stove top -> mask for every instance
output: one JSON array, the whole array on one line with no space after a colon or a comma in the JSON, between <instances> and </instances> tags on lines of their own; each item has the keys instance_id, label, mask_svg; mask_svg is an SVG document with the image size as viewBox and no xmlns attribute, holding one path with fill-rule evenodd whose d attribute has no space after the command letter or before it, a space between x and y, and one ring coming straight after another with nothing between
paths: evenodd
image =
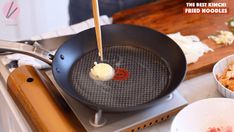
<instances>
[{"instance_id":1,"label":"stove top","mask_svg":"<svg viewBox=\"0 0 234 132\"><path fill-rule=\"evenodd\" d=\"M175 91L169 95L157 101L153 107L143 110L134 112L112 113L102 113L102 111L97 111L93 110L78 102L74 99L61 90L61 89L55 81L52 74L52 71L47 71L46 73L48 77L49 77L70 107L76 116L82 124L87 131L92 132L116 131L129 131L133 132L158 123L167 119L174 115L187 105L187 101L176 91Z\"/></svg>"}]
</instances>

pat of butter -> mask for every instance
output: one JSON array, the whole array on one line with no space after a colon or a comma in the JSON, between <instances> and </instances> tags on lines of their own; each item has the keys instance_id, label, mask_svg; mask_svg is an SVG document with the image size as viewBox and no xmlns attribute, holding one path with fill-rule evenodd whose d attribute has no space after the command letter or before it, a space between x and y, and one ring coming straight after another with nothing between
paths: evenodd
<instances>
[{"instance_id":1,"label":"pat of butter","mask_svg":"<svg viewBox=\"0 0 234 132\"><path fill-rule=\"evenodd\" d=\"M99 65L96 61L94 64L95 66L91 69L89 74L91 78L95 80L106 81L110 80L114 77L115 73L115 71L109 64L105 63L99 63Z\"/></svg>"}]
</instances>

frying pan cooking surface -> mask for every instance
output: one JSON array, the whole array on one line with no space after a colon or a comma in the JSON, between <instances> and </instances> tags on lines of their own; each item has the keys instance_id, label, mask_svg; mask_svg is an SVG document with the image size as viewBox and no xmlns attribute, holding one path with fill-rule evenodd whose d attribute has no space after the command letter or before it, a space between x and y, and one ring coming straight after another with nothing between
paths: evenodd
<instances>
[{"instance_id":1,"label":"frying pan cooking surface","mask_svg":"<svg viewBox=\"0 0 234 132\"><path fill-rule=\"evenodd\" d=\"M168 85L170 80L170 70L168 65L165 60L156 55L148 50L141 48L130 46L114 46L110 47L106 47L103 49L105 62L109 63L113 68L118 69L125 69L128 73L128 77L123 80L97 81L94 80L89 77L90 68L95 64L92 63L100 59L97 56L98 51L94 50L82 56L73 66L71 72L71 82L76 91L78 95L96 104L114 108L118 108L131 107L143 104L151 101L156 99L160 96L163 91L167 90ZM123 44L126 45L132 45L130 44Z\"/></svg>"}]
</instances>

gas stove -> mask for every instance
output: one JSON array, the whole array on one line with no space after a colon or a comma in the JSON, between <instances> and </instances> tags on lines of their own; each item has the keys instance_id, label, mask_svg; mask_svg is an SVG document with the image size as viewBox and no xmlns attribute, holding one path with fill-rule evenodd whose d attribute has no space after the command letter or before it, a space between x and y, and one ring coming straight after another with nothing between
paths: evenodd
<instances>
[{"instance_id":1,"label":"gas stove","mask_svg":"<svg viewBox=\"0 0 234 132\"><path fill-rule=\"evenodd\" d=\"M53 83L65 100L85 129L89 132L98 132L121 131L129 131L134 132L159 123L171 117L180 111L184 107L188 104L184 97L179 94L176 90L169 95L157 101L154 106L143 110L131 112L113 113L107 113L100 111L102 110L96 111L89 108L81 103L78 102L74 99L61 90L61 89L55 81L52 74L51 70L46 72L47 75ZM41 40L40 43L47 46L53 44L55 47L60 45L71 36L64 36L66 37L61 37L45 40Z\"/></svg>"},{"instance_id":2,"label":"gas stove","mask_svg":"<svg viewBox=\"0 0 234 132\"><path fill-rule=\"evenodd\" d=\"M113 113L107 113L100 111L102 110L96 111L94 110L89 108L81 103L78 102L74 99L61 90L61 89L57 84L54 79L51 70L50 70L46 72L47 75L53 83L65 100L85 129L89 132L98 132L121 131L129 131L134 132L159 123L171 117L177 113L184 107L189 103L176 91L175 91L169 95L157 101L154 106L143 110L131 112ZM59 44L58 45L64 41L64 37L59 38L61 39L56 38L57 42L55 43L54 39L47 40L43 40L45 44L49 42L54 41L51 43L57 44ZM6 66L10 69L12 67Z\"/></svg>"},{"instance_id":3,"label":"gas stove","mask_svg":"<svg viewBox=\"0 0 234 132\"><path fill-rule=\"evenodd\" d=\"M133 112L111 113L103 113L101 110L97 111L93 110L82 104L78 102L74 99L61 90L61 89L55 81L52 74L52 71L47 71L46 73L47 75L61 94L76 116L84 127L88 132L95 132L118 131L130 131L132 132L137 131L158 123L163 121L169 118L174 115L187 105L187 101L176 91L175 91L169 95L157 101L153 107L148 108L144 110Z\"/></svg>"}]
</instances>

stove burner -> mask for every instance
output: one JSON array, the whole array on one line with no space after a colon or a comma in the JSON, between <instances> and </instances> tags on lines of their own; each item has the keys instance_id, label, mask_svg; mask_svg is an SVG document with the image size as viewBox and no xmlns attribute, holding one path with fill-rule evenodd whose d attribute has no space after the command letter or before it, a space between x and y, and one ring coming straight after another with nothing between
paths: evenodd
<instances>
[{"instance_id":1,"label":"stove burner","mask_svg":"<svg viewBox=\"0 0 234 132\"><path fill-rule=\"evenodd\" d=\"M61 90L58 85L54 79L51 71L50 70L47 74L53 83L58 89L59 91L63 96L68 104L87 131L94 132L116 131L138 131L144 128L158 123L165 120L174 115L181 109L185 106L187 105L187 101L176 91L175 91L167 96L157 101L157 102L154 106L144 110L135 112L110 113L102 113L101 118L97 118L96 119L98 112L93 110L78 102L68 95ZM95 117L98 125L98 126L94 124L96 122L94 121Z\"/></svg>"}]
</instances>

